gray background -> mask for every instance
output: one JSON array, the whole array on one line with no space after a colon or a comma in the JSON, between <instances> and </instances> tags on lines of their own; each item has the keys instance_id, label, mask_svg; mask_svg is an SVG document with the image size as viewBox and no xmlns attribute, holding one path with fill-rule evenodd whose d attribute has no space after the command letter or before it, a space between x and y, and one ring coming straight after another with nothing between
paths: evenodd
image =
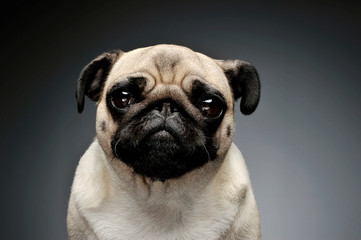
<instances>
[{"instance_id":1,"label":"gray background","mask_svg":"<svg viewBox=\"0 0 361 240\"><path fill-rule=\"evenodd\" d=\"M247 162L260 212L264 239L360 239L361 231L361 153L360 70L361 16L360 5L340 1L336 3L328 1L304 3L232 1L171 2L151 1L114 2L60 3L52 4L18 1L10 5L1 5L2 34L1 45L1 120L0 131L1 163L0 167L1 197L1 239L66 239L66 212L71 183L78 160L95 136L95 105L87 99L84 114L78 115L74 96L77 77L82 67L102 52L113 49L129 50L159 43L171 43L184 45L215 58L241 58L252 62L258 69L263 84L260 106L252 116L243 116L236 110L236 128L235 141L243 153Z\"/></svg>"}]
</instances>

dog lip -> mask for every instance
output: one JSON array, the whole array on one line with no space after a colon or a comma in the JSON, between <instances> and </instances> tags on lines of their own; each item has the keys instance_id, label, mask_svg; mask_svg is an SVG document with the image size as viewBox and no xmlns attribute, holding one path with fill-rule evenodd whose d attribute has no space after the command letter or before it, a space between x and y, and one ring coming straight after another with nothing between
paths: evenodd
<instances>
[{"instance_id":1,"label":"dog lip","mask_svg":"<svg viewBox=\"0 0 361 240\"><path fill-rule=\"evenodd\" d=\"M137 140L138 144L144 141L149 141L149 137L154 135L158 136L160 140L164 138L160 137L163 136L179 143L180 145L184 141L184 137L185 131L184 133L185 126L182 125L186 124L180 119L175 116L171 116L167 117L161 116L155 114L148 117L145 122L140 129L143 129L139 133ZM168 137L165 136L168 135Z\"/></svg>"},{"instance_id":2,"label":"dog lip","mask_svg":"<svg viewBox=\"0 0 361 240\"><path fill-rule=\"evenodd\" d=\"M178 135L172 128L164 124L165 125L162 125L155 127L147 132L141 140L150 140L148 139L156 140L154 139L160 140L164 140L175 141L179 140L180 137Z\"/></svg>"},{"instance_id":3,"label":"dog lip","mask_svg":"<svg viewBox=\"0 0 361 240\"><path fill-rule=\"evenodd\" d=\"M164 129L165 130L161 130L150 135L147 135L152 139L160 139L165 140L174 141L175 138L174 137L171 133Z\"/></svg>"}]
</instances>

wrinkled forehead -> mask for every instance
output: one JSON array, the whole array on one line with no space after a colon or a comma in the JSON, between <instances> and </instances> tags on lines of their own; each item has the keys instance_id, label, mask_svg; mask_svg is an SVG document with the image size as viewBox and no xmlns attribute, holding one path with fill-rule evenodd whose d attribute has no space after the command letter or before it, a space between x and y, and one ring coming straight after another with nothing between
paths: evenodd
<instances>
[{"instance_id":1,"label":"wrinkled forehead","mask_svg":"<svg viewBox=\"0 0 361 240\"><path fill-rule=\"evenodd\" d=\"M136 76L152 79L147 82L148 87L153 87L150 85L169 84L178 85L183 88L188 88L194 79L205 81L216 87L222 92L230 91L225 75L221 69L214 60L205 55L193 51L185 47L170 45L158 45L156 46L137 49L123 54L120 58L114 65L109 75L109 78L107 82L108 87L110 87L128 76Z\"/></svg>"}]
</instances>

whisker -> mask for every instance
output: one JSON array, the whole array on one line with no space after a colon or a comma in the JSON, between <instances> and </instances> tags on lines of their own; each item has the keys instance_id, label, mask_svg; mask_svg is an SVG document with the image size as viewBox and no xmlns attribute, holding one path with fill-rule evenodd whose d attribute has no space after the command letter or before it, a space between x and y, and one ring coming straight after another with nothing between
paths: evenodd
<instances>
[{"instance_id":1,"label":"whisker","mask_svg":"<svg viewBox=\"0 0 361 240\"><path fill-rule=\"evenodd\" d=\"M120 159L117 153L117 145L119 144L120 140L118 140L115 145L114 148L115 151L114 152L115 156L119 159Z\"/></svg>"},{"instance_id":2,"label":"whisker","mask_svg":"<svg viewBox=\"0 0 361 240\"><path fill-rule=\"evenodd\" d=\"M202 144L206 152L208 157L208 161L210 161L211 160L210 155L203 141L201 139L200 141Z\"/></svg>"}]
</instances>

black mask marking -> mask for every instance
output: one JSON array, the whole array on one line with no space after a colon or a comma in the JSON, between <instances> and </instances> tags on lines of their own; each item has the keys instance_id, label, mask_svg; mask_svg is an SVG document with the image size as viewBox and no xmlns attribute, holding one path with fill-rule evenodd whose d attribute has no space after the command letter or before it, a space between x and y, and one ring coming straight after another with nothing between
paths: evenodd
<instances>
[{"instance_id":1,"label":"black mask marking","mask_svg":"<svg viewBox=\"0 0 361 240\"><path fill-rule=\"evenodd\" d=\"M213 141L212 134L208 130L206 122L198 122L191 116L179 105L170 99L164 99L151 104L145 109L133 116L131 121L120 121L119 129L115 135L111 144L115 156L134 169L136 173L156 179L164 180L178 177L192 170L202 166L209 161L216 159L218 147Z\"/></svg>"}]
</instances>

